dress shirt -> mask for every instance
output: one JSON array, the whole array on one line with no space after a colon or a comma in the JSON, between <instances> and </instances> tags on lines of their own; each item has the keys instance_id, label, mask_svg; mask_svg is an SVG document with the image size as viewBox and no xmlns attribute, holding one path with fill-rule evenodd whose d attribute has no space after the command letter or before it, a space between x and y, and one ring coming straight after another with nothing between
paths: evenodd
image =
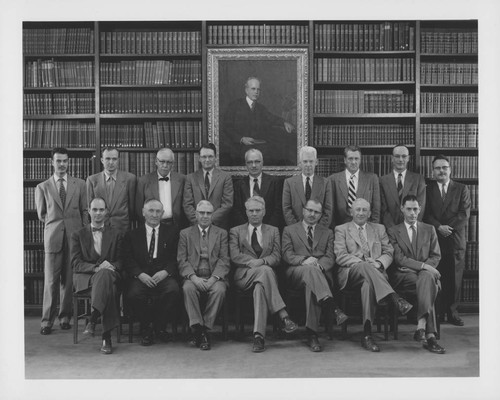
<instances>
[{"instance_id":1,"label":"dress shirt","mask_svg":"<svg viewBox=\"0 0 500 400\"><path fill-rule=\"evenodd\" d=\"M256 178L249 176L250 194L251 198L254 194L253 192L255 181L254 183L254 179L257 179L258 181L258 185L260 190L262 190L262 174L261 174Z\"/></svg>"},{"instance_id":2,"label":"dress shirt","mask_svg":"<svg viewBox=\"0 0 500 400\"><path fill-rule=\"evenodd\" d=\"M255 102L252 100L247 96L246 99L246 101L250 109L252 109L252 104Z\"/></svg>"},{"instance_id":3,"label":"dress shirt","mask_svg":"<svg viewBox=\"0 0 500 400\"><path fill-rule=\"evenodd\" d=\"M202 233L203 229L205 230L207 237L208 239L208 233L210 226L210 224L208 227L204 228L200 228L202 227L199 225L198 226L200 234L201 237L202 235Z\"/></svg>"},{"instance_id":4,"label":"dress shirt","mask_svg":"<svg viewBox=\"0 0 500 400\"><path fill-rule=\"evenodd\" d=\"M408 224L405 220L404 222L410 241L410 245L412 242L412 238L413 240L412 234L413 236L413 232L411 228L411 224ZM417 232L417 223L416 223L413 225L415 230L415 235ZM421 268L422 269L425 263L423 262L422 261ZM405 267L399 269L407 270L407 268L403 268Z\"/></svg>"},{"instance_id":5,"label":"dress shirt","mask_svg":"<svg viewBox=\"0 0 500 400\"><path fill-rule=\"evenodd\" d=\"M313 184L314 174L308 177L306 175L302 174L302 179L304 191L305 194L306 182L307 182L307 178L309 178L309 183L312 191Z\"/></svg>"},{"instance_id":6,"label":"dress shirt","mask_svg":"<svg viewBox=\"0 0 500 400\"><path fill-rule=\"evenodd\" d=\"M257 240L260 246L262 247L262 232L261 230L262 224L256 227L255 227L251 224L248 224L248 234L247 239L250 244L251 244L251 239L255 228L257 228L257 232L256 230L257 236Z\"/></svg>"},{"instance_id":7,"label":"dress shirt","mask_svg":"<svg viewBox=\"0 0 500 400\"><path fill-rule=\"evenodd\" d=\"M349 182L352 175L354 175L353 181L355 190L357 194L358 189L359 173L360 170L359 169L353 174L351 174L346 168L345 172L346 176L346 180L348 188L349 188Z\"/></svg>"},{"instance_id":8,"label":"dress shirt","mask_svg":"<svg viewBox=\"0 0 500 400\"><path fill-rule=\"evenodd\" d=\"M63 178L63 185L67 193L67 177L68 175L66 174L62 177L60 177L56 174L53 175L54 178L57 190L58 192L59 190L59 185L60 187L59 180L59 179Z\"/></svg>"},{"instance_id":9,"label":"dress shirt","mask_svg":"<svg viewBox=\"0 0 500 400\"><path fill-rule=\"evenodd\" d=\"M204 180L207 173L208 172L208 176L210 184L211 186L212 182L212 177L214 168L210 169L212 170L209 170L209 171L203 169L203 178Z\"/></svg>"},{"instance_id":10,"label":"dress shirt","mask_svg":"<svg viewBox=\"0 0 500 400\"><path fill-rule=\"evenodd\" d=\"M309 225L303 220L302 219L302 224L306 233L306 238L308 234L308 230L309 226L313 227L312 228L312 234L314 239L316 224L314 225Z\"/></svg>"},{"instance_id":11,"label":"dress shirt","mask_svg":"<svg viewBox=\"0 0 500 400\"><path fill-rule=\"evenodd\" d=\"M398 179L398 175L401 173L402 177L401 181L404 188L404 186L405 178L407 170L406 169L402 172L397 172L396 170L393 170L393 172L395 179L396 185L397 187Z\"/></svg>"},{"instance_id":12,"label":"dress shirt","mask_svg":"<svg viewBox=\"0 0 500 400\"><path fill-rule=\"evenodd\" d=\"M446 187L446 191L445 189L446 194L448 193L449 189L450 180L443 184L445 185ZM439 189L440 194L442 193L442 189L443 185L442 183L438 182L437 182Z\"/></svg>"},{"instance_id":13,"label":"dress shirt","mask_svg":"<svg viewBox=\"0 0 500 400\"><path fill-rule=\"evenodd\" d=\"M171 182L170 173L163 177L158 172L158 184L160 201L163 205L164 211L161 219L173 218L172 205L172 201ZM168 181L160 180L160 178L168 178Z\"/></svg>"},{"instance_id":14,"label":"dress shirt","mask_svg":"<svg viewBox=\"0 0 500 400\"><path fill-rule=\"evenodd\" d=\"M102 238L103 232L101 231L92 231L93 238L94 244L94 248L96 252L99 256L101 255L102 243ZM91 222L91 227L94 228L102 228L103 226L104 225L98 226L97 226L92 223Z\"/></svg>"},{"instance_id":15,"label":"dress shirt","mask_svg":"<svg viewBox=\"0 0 500 400\"><path fill-rule=\"evenodd\" d=\"M358 232L361 227L362 229L362 234L364 237L367 243L368 243L366 229L367 224L365 222L365 224L361 226L357 224L356 223L356 227L358 230Z\"/></svg>"},{"instance_id":16,"label":"dress shirt","mask_svg":"<svg viewBox=\"0 0 500 400\"><path fill-rule=\"evenodd\" d=\"M157 258L157 256L159 233L160 225L159 225L154 228L155 230L155 246L153 254L153 258ZM145 224L146 229L147 243L147 247L149 250L150 241L151 243L152 234L152 230L153 228L147 224Z\"/></svg>"}]
</instances>

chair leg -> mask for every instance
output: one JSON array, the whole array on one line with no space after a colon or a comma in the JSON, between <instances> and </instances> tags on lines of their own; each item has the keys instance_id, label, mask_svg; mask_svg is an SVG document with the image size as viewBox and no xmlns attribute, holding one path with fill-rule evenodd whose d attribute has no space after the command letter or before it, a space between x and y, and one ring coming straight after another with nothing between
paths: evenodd
<instances>
[{"instance_id":1,"label":"chair leg","mask_svg":"<svg viewBox=\"0 0 500 400\"><path fill-rule=\"evenodd\" d=\"M132 343L133 341L133 319L131 315L129 315L128 328L129 332L128 333L128 339L129 343Z\"/></svg>"},{"instance_id":2,"label":"chair leg","mask_svg":"<svg viewBox=\"0 0 500 400\"><path fill-rule=\"evenodd\" d=\"M394 340L398 340L398 311L395 309L394 308L393 315L393 332Z\"/></svg>"},{"instance_id":3,"label":"chair leg","mask_svg":"<svg viewBox=\"0 0 500 400\"><path fill-rule=\"evenodd\" d=\"M390 318L389 305L386 305L384 308L384 340L387 341L389 340L389 322Z\"/></svg>"},{"instance_id":4,"label":"chair leg","mask_svg":"<svg viewBox=\"0 0 500 400\"><path fill-rule=\"evenodd\" d=\"M224 312L223 319L223 324L222 328L223 332L223 338L226 342L228 339L228 307L227 302L228 301L224 300L223 311Z\"/></svg>"},{"instance_id":5,"label":"chair leg","mask_svg":"<svg viewBox=\"0 0 500 400\"><path fill-rule=\"evenodd\" d=\"M74 314L73 320L74 318L73 325L73 343L77 345L78 339L78 298L74 296L73 299L73 316Z\"/></svg>"}]
</instances>

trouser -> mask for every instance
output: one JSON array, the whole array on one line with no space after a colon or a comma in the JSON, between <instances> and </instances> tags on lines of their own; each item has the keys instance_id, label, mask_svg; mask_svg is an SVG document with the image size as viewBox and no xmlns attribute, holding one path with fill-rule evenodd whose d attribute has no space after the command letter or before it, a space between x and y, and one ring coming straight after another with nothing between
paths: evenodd
<instances>
[{"instance_id":1,"label":"trouser","mask_svg":"<svg viewBox=\"0 0 500 400\"><path fill-rule=\"evenodd\" d=\"M215 282L206 292L202 292L189 280L185 280L183 284L183 292L186 311L189 318L189 325L192 326L198 324L212 331L216 317L224 301L227 287L226 283L220 280ZM204 310L202 313L200 301L206 301Z\"/></svg>"},{"instance_id":2,"label":"trouser","mask_svg":"<svg viewBox=\"0 0 500 400\"><path fill-rule=\"evenodd\" d=\"M91 289L91 307L98 310L101 315L102 325L103 331L106 332L116 327L120 322L119 307L118 290L117 286L119 279L119 275L116 271L112 271L107 269L101 269L91 277L89 284Z\"/></svg>"},{"instance_id":3,"label":"trouser","mask_svg":"<svg viewBox=\"0 0 500 400\"><path fill-rule=\"evenodd\" d=\"M457 315L457 307L460 302L463 273L465 265L465 250L454 250L453 253L443 252L441 260L437 268L441 275L442 294L441 295L442 310L441 315L445 312L450 316Z\"/></svg>"}]
</instances>

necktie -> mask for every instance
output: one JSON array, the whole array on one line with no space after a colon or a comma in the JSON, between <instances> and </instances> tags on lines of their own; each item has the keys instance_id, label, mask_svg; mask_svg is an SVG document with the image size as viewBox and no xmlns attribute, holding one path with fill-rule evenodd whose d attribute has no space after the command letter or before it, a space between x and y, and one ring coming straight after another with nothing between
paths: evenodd
<instances>
[{"instance_id":1,"label":"necktie","mask_svg":"<svg viewBox=\"0 0 500 400\"><path fill-rule=\"evenodd\" d=\"M59 189L59 193L60 197L63 207L64 207L66 199L66 191L64 187L64 180L63 178L59 178L59 180L58 180L60 184Z\"/></svg>"},{"instance_id":2,"label":"necktie","mask_svg":"<svg viewBox=\"0 0 500 400\"><path fill-rule=\"evenodd\" d=\"M104 227L96 228L98 227L92 227L92 232L102 232L104 231Z\"/></svg>"},{"instance_id":3,"label":"necktie","mask_svg":"<svg viewBox=\"0 0 500 400\"><path fill-rule=\"evenodd\" d=\"M445 201L446 193L446 184L443 184L442 187L442 192L441 194L443 203Z\"/></svg>"},{"instance_id":4,"label":"necktie","mask_svg":"<svg viewBox=\"0 0 500 400\"><path fill-rule=\"evenodd\" d=\"M416 229L414 224L411 224L410 228L412 232L412 237L411 241L412 247L414 254L415 256L417 252L416 240L417 242L417 234Z\"/></svg>"},{"instance_id":5,"label":"necktie","mask_svg":"<svg viewBox=\"0 0 500 400\"><path fill-rule=\"evenodd\" d=\"M202 229L202 238L205 239L206 239L206 230L204 229Z\"/></svg>"},{"instance_id":6,"label":"necktie","mask_svg":"<svg viewBox=\"0 0 500 400\"><path fill-rule=\"evenodd\" d=\"M311 194L311 192L310 179L308 176L306 179L305 190L305 194L306 202L310 200Z\"/></svg>"},{"instance_id":7,"label":"necktie","mask_svg":"<svg viewBox=\"0 0 500 400\"><path fill-rule=\"evenodd\" d=\"M254 227L254 228L251 239L251 243L252 247L258 258L260 258L261 252L262 254L262 249L258 241L257 234L257 227Z\"/></svg>"},{"instance_id":8,"label":"necktie","mask_svg":"<svg viewBox=\"0 0 500 400\"><path fill-rule=\"evenodd\" d=\"M254 184L253 189L253 195L260 195L260 190L258 182L258 178L254 178L253 180Z\"/></svg>"},{"instance_id":9,"label":"necktie","mask_svg":"<svg viewBox=\"0 0 500 400\"><path fill-rule=\"evenodd\" d=\"M163 181L168 182L169 181L169 177L162 177L158 179L160 180L158 181Z\"/></svg>"},{"instance_id":10,"label":"necktie","mask_svg":"<svg viewBox=\"0 0 500 400\"><path fill-rule=\"evenodd\" d=\"M366 237L365 236L363 233L363 227L359 227L359 236L362 247L363 255L364 253L365 258L370 257L370 252Z\"/></svg>"},{"instance_id":11,"label":"necktie","mask_svg":"<svg viewBox=\"0 0 500 400\"><path fill-rule=\"evenodd\" d=\"M204 183L206 195L207 200L208 198L210 187L209 172L206 172Z\"/></svg>"},{"instance_id":12,"label":"necktie","mask_svg":"<svg viewBox=\"0 0 500 400\"><path fill-rule=\"evenodd\" d=\"M312 250L313 246L313 238L312 227L310 226L308 226L308 232L307 237L309 246Z\"/></svg>"},{"instance_id":13,"label":"necktie","mask_svg":"<svg viewBox=\"0 0 500 400\"><path fill-rule=\"evenodd\" d=\"M348 197L348 208L352 208L352 205L353 203L356 199L356 192L354 183L354 179L355 175L353 174L352 174L349 180Z\"/></svg>"},{"instance_id":14,"label":"necktie","mask_svg":"<svg viewBox=\"0 0 500 400\"><path fill-rule=\"evenodd\" d=\"M397 182L397 186L398 196L401 203L402 200L403 189L402 178L402 173L399 173L398 176Z\"/></svg>"},{"instance_id":15,"label":"necktie","mask_svg":"<svg viewBox=\"0 0 500 400\"><path fill-rule=\"evenodd\" d=\"M106 189L107 193L107 204L110 205L111 203L112 198L114 189L115 183L114 177L110 176L107 181Z\"/></svg>"},{"instance_id":16,"label":"necktie","mask_svg":"<svg viewBox=\"0 0 500 400\"><path fill-rule=\"evenodd\" d=\"M149 259L152 260L153 260L154 256L155 242L155 228L153 228L149 247Z\"/></svg>"},{"instance_id":17,"label":"necktie","mask_svg":"<svg viewBox=\"0 0 500 400\"><path fill-rule=\"evenodd\" d=\"M255 109L255 101L253 101L250 106L251 111L253 112Z\"/></svg>"}]
</instances>

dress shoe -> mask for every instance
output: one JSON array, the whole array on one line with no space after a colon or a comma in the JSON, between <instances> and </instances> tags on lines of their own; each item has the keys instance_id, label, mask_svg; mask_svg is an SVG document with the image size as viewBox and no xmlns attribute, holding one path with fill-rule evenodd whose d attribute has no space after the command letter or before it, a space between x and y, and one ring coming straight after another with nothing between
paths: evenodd
<instances>
[{"instance_id":1,"label":"dress shoe","mask_svg":"<svg viewBox=\"0 0 500 400\"><path fill-rule=\"evenodd\" d=\"M100 350L101 353L104 354L112 354L112 346L111 339L103 339L102 346Z\"/></svg>"},{"instance_id":2,"label":"dress shoe","mask_svg":"<svg viewBox=\"0 0 500 400\"><path fill-rule=\"evenodd\" d=\"M148 330L143 332L141 340L141 345L144 346L150 346L154 344L154 342L153 335L151 330Z\"/></svg>"},{"instance_id":3,"label":"dress shoe","mask_svg":"<svg viewBox=\"0 0 500 400\"><path fill-rule=\"evenodd\" d=\"M449 315L448 318L448 322L453 325L458 326L464 326L464 321L457 315Z\"/></svg>"},{"instance_id":4,"label":"dress shoe","mask_svg":"<svg viewBox=\"0 0 500 400\"><path fill-rule=\"evenodd\" d=\"M202 350L210 350L211 348L210 338L208 333L206 332L202 332L201 334L201 338L199 348Z\"/></svg>"},{"instance_id":5,"label":"dress shoe","mask_svg":"<svg viewBox=\"0 0 500 400\"><path fill-rule=\"evenodd\" d=\"M339 309L335 309L334 312L337 326L339 326L341 325L348 320L348 316L341 310Z\"/></svg>"},{"instance_id":6,"label":"dress shoe","mask_svg":"<svg viewBox=\"0 0 500 400\"><path fill-rule=\"evenodd\" d=\"M426 342L425 333L425 329L421 328L416 330L413 337L415 341L419 342L423 344Z\"/></svg>"},{"instance_id":7,"label":"dress shoe","mask_svg":"<svg viewBox=\"0 0 500 400\"><path fill-rule=\"evenodd\" d=\"M289 318L289 316L287 316L282 319L282 329L284 332L288 334L292 333L297 330L298 327L296 323Z\"/></svg>"},{"instance_id":8,"label":"dress shoe","mask_svg":"<svg viewBox=\"0 0 500 400\"><path fill-rule=\"evenodd\" d=\"M84 335L89 335L93 337L95 333L95 330L96 324L92 322L89 322L86 326L84 331L83 332Z\"/></svg>"},{"instance_id":9,"label":"dress shoe","mask_svg":"<svg viewBox=\"0 0 500 400\"><path fill-rule=\"evenodd\" d=\"M190 337L189 342L189 344L194 347L200 347L201 339L201 334L194 334Z\"/></svg>"},{"instance_id":10,"label":"dress shoe","mask_svg":"<svg viewBox=\"0 0 500 400\"><path fill-rule=\"evenodd\" d=\"M165 343L172 341L172 335L166 331L159 331L158 333L157 331L156 337L161 341Z\"/></svg>"},{"instance_id":11,"label":"dress shoe","mask_svg":"<svg viewBox=\"0 0 500 400\"><path fill-rule=\"evenodd\" d=\"M255 335L254 338L252 351L255 353L259 353L265 351L265 341L263 337L259 335Z\"/></svg>"},{"instance_id":12,"label":"dress shoe","mask_svg":"<svg viewBox=\"0 0 500 400\"><path fill-rule=\"evenodd\" d=\"M40 331L41 335L47 335L51 334L52 330L52 328L48 326L44 327L42 327Z\"/></svg>"},{"instance_id":13,"label":"dress shoe","mask_svg":"<svg viewBox=\"0 0 500 400\"><path fill-rule=\"evenodd\" d=\"M307 343L309 347L312 352L321 352L322 350L322 348L319 342L318 336L316 335L310 335L309 334Z\"/></svg>"},{"instance_id":14,"label":"dress shoe","mask_svg":"<svg viewBox=\"0 0 500 400\"><path fill-rule=\"evenodd\" d=\"M371 335L362 338L361 345L362 343L362 347L370 351L375 352L379 352L380 350L379 346L376 344Z\"/></svg>"},{"instance_id":15,"label":"dress shoe","mask_svg":"<svg viewBox=\"0 0 500 400\"><path fill-rule=\"evenodd\" d=\"M63 322L60 324L60 328L63 330L67 330L71 329L71 326L69 322Z\"/></svg>"},{"instance_id":16,"label":"dress shoe","mask_svg":"<svg viewBox=\"0 0 500 400\"><path fill-rule=\"evenodd\" d=\"M424 348L433 353L439 354L443 354L445 353L445 349L438 344L436 338L432 337L427 339L425 343L423 345Z\"/></svg>"},{"instance_id":17,"label":"dress shoe","mask_svg":"<svg viewBox=\"0 0 500 400\"><path fill-rule=\"evenodd\" d=\"M401 315L404 315L408 313L413 307L411 304L404 299L403 298L399 298L397 302L397 306L399 311Z\"/></svg>"}]
</instances>

